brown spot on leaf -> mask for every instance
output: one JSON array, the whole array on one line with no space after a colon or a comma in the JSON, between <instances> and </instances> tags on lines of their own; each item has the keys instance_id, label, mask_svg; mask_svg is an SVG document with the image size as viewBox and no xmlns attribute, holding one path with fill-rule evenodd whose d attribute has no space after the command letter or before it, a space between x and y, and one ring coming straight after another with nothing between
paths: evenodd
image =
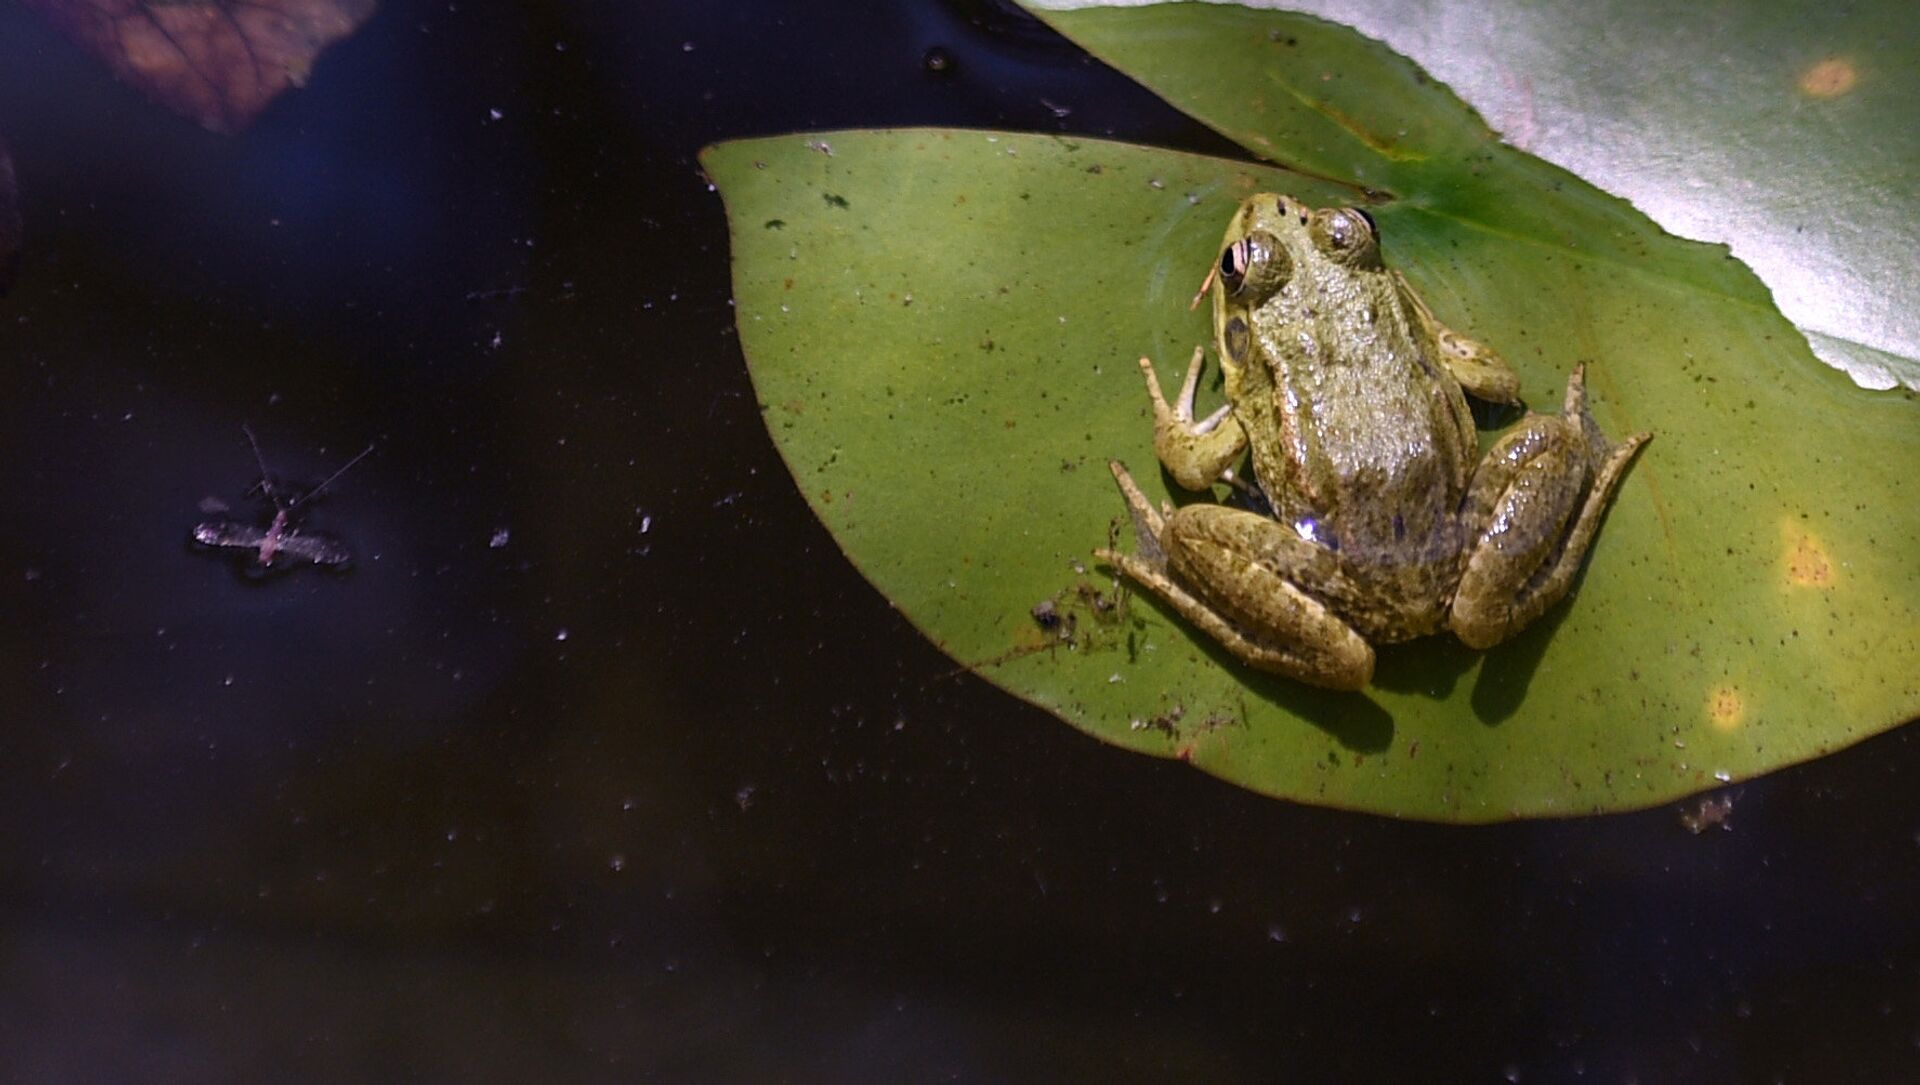
<instances>
[{"instance_id":1,"label":"brown spot on leaf","mask_svg":"<svg viewBox=\"0 0 1920 1085\"><path fill-rule=\"evenodd\" d=\"M303 86L320 52L355 31L375 10L375 0L24 0L29 6L104 63L120 78L163 105L219 133L245 129L287 86Z\"/></svg>"},{"instance_id":2,"label":"brown spot on leaf","mask_svg":"<svg viewBox=\"0 0 1920 1085\"><path fill-rule=\"evenodd\" d=\"M1817 98L1834 98L1845 94L1852 90L1859 80L1858 71L1850 59L1842 57L1829 57L1813 65L1801 73L1798 86L1807 95Z\"/></svg>"}]
</instances>

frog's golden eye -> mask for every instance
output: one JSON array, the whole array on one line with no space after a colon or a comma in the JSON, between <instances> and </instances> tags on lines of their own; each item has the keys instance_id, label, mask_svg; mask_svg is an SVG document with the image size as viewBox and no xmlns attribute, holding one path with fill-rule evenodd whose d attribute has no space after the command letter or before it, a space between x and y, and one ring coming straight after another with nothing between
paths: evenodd
<instances>
[{"instance_id":1,"label":"frog's golden eye","mask_svg":"<svg viewBox=\"0 0 1920 1085\"><path fill-rule=\"evenodd\" d=\"M1275 293L1291 277L1292 263L1285 250L1271 234L1256 230L1233 242L1222 252L1219 273L1227 292L1237 300L1256 304Z\"/></svg>"},{"instance_id":2,"label":"frog's golden eye","mask_svg":"<svg viewBox=\"0 0 1920 1085\"><path fill-rule=\"evenodd\" d=\"M1355 268L1376 268L1381 266L1377 238L1377 231L1371 216L1357 208L1318 209L1311 217L1310 232L1315 247L1333 261Z\"/></svg>"}]
</instances>

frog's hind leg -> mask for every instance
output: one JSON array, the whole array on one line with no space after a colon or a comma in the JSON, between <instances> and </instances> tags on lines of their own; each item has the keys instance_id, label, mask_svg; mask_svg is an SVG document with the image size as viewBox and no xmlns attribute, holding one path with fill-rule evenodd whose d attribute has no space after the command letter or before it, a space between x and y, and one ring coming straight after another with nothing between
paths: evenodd
<instances>
[{"instance_id":1,"label":"frog's hind leg","mask_svg":"<svg viewBox=\"0 0 1920 1085\"><path fill-rule=\"evenodd\" d=\"M1475 540L1451 606L1449 625L1461 641L1474 648L1487 648L1504 640L1534 620L1567 592L1629 462L1651 434L1638 433L1615 446L1604 437L1586 408L1583 371L1577 368L1569 381L1562 415L1528 417L1499 441L1475 471L1462 515Z\"/></svg>"},{"instance_id":2,"label":"frog's hind leg","mask_svg":"<svg viewBox=\"0 0 1920 1085\"><path fill-rule=\"evenodd\" d=\"M1320 601L1290 582L1288 569L1299 571L1326 564L1316 556L1291 554L1296 547L1310 547L1273 520L1222 506L1196 505L1177 510L1155 510L1119 462L1109 464L1128 504L1138 538L1139 554L1131 555L1104 548L1094 553L1157 596L1235 656L1255 668L1336 690L1358 690L1369 684L1374 666L1374 651L1362 637ZM1183 580L1232 584L1232 592L1216 591L1207 599L1186 588ZM1256 538L1252 548L1232 544L1250 534ZM1179 580L1170 569L1175 563L1183 569Z\"/></svg>"},{"instance_id":3,"label":"frog's hind leg","mask_svg":"<svg viewBox=\"0 0 1920 1085\"><path fill-rule=\"evenodd\" d=\"M1150 359L1144 356L1138 360L1146 382L1155 417L1155 448L1158 459L1181 486L1190 490L1206 489L1221 477L1247 446L1244 430L1231 415L1230 405L1224 405L1206 418L1196 421L1193 415L1194 398L1204 359L1204 348L1196 346L1180 392L1171 407L1164 398L1159 379Z\"/></svg>"}]
</instances>

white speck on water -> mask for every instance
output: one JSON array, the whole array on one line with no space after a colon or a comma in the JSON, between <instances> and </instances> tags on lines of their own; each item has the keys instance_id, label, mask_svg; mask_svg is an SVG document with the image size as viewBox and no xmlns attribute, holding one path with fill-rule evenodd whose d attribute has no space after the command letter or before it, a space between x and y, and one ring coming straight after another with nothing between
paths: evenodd
<instances>
[{"instance_id":1,"label":"white speck on water","mask_svg":"<svg viewBox=\"0 0 1920 1085\"><path fill-rule=\"evenodd\" d=\"M558 629L555 635L555 640L561 642L567 641L570 636L570 632L567 628L563 627Z\"/></svg>"},{"instance_id":2,"label":"white speck on water","mask_svg":"<svg viewBox=\"0 0 1920 1085\"><path fill-rule=\"evenodd\" d=\"M1124 681L1124 677L1120 673L1116 672L1109 676L1108 682L1111 684L1116 684Z\"/></svg>"},{"instance_id":3,"label":"white speck on water","mask_svg":"<svg viewBox=\"0 0 1920 1085\"><path fill-rule=\"evenodd\" d=\"M488 109L488 115L490 120L496 122L501 121L504 117L504 112L500 109L496 107Z\"/></svg>"},{"instance_id":4,"label":"white speck on water","mask_svg":"<svg viewBox=\"0 0 1920 1085\"><path fill-rule=\"evenodd\" d=\"M611 870L617 873L624 870L626 863L626 859L623 854L615 853L609 859L608 865Z\"/></svg>"},{"instance_id":5,"label":"white speck on water","mask_svg":"<svg viewBox=\"0 0 1920 1085\"><path fill-rule=\"evenodd\" d=\"M490 538L489 547L493 549L498 549L506 547L510 540L510 529L506 527L499 527L494 530Z\"/></svg>"}]
</instances>

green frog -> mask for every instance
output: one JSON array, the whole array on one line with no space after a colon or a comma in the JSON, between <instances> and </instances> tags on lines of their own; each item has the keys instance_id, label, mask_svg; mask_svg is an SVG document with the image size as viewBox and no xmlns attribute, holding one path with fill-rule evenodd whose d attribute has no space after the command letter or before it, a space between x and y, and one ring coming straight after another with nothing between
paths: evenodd
<instances>
[{"instance_id":1,"label":"green frog","mask_svg":"<svg viewBox=\"0 0 1920 1085\"><path fill-rule=\"evenodd\" d=\"M1194 491L1234 482L1233 467L1246 450L1272 515L1205 502L1155 510L1118 460L1109 463L1132 515L1138 553L1099 550L1097 555L1152 592L1250 666L1328 688L1357 691L1371 682L1377 645L1450 630L1471 648L1492 647L1534 620L1567 592L1628 464L1650 433L1610 443L1587 410L1582 368L1571 373L1560 415L1527 414L1483 456L1464 392L1494 403L1519 404L1517 376L1493 350L1444 326L1401 274L1383 266L1375 222L1356 207L1312 209L1285 195L1258 194L1243 202L1227 229L1210 282L1216 342L1227 402L1208 418L1194 418L1193 399L1205 352L1196 348L1180 393L1169 406L1150 359L1140 359L1154 413L1156 455L1178 484Z\"/></svg>"}]
</instances>

